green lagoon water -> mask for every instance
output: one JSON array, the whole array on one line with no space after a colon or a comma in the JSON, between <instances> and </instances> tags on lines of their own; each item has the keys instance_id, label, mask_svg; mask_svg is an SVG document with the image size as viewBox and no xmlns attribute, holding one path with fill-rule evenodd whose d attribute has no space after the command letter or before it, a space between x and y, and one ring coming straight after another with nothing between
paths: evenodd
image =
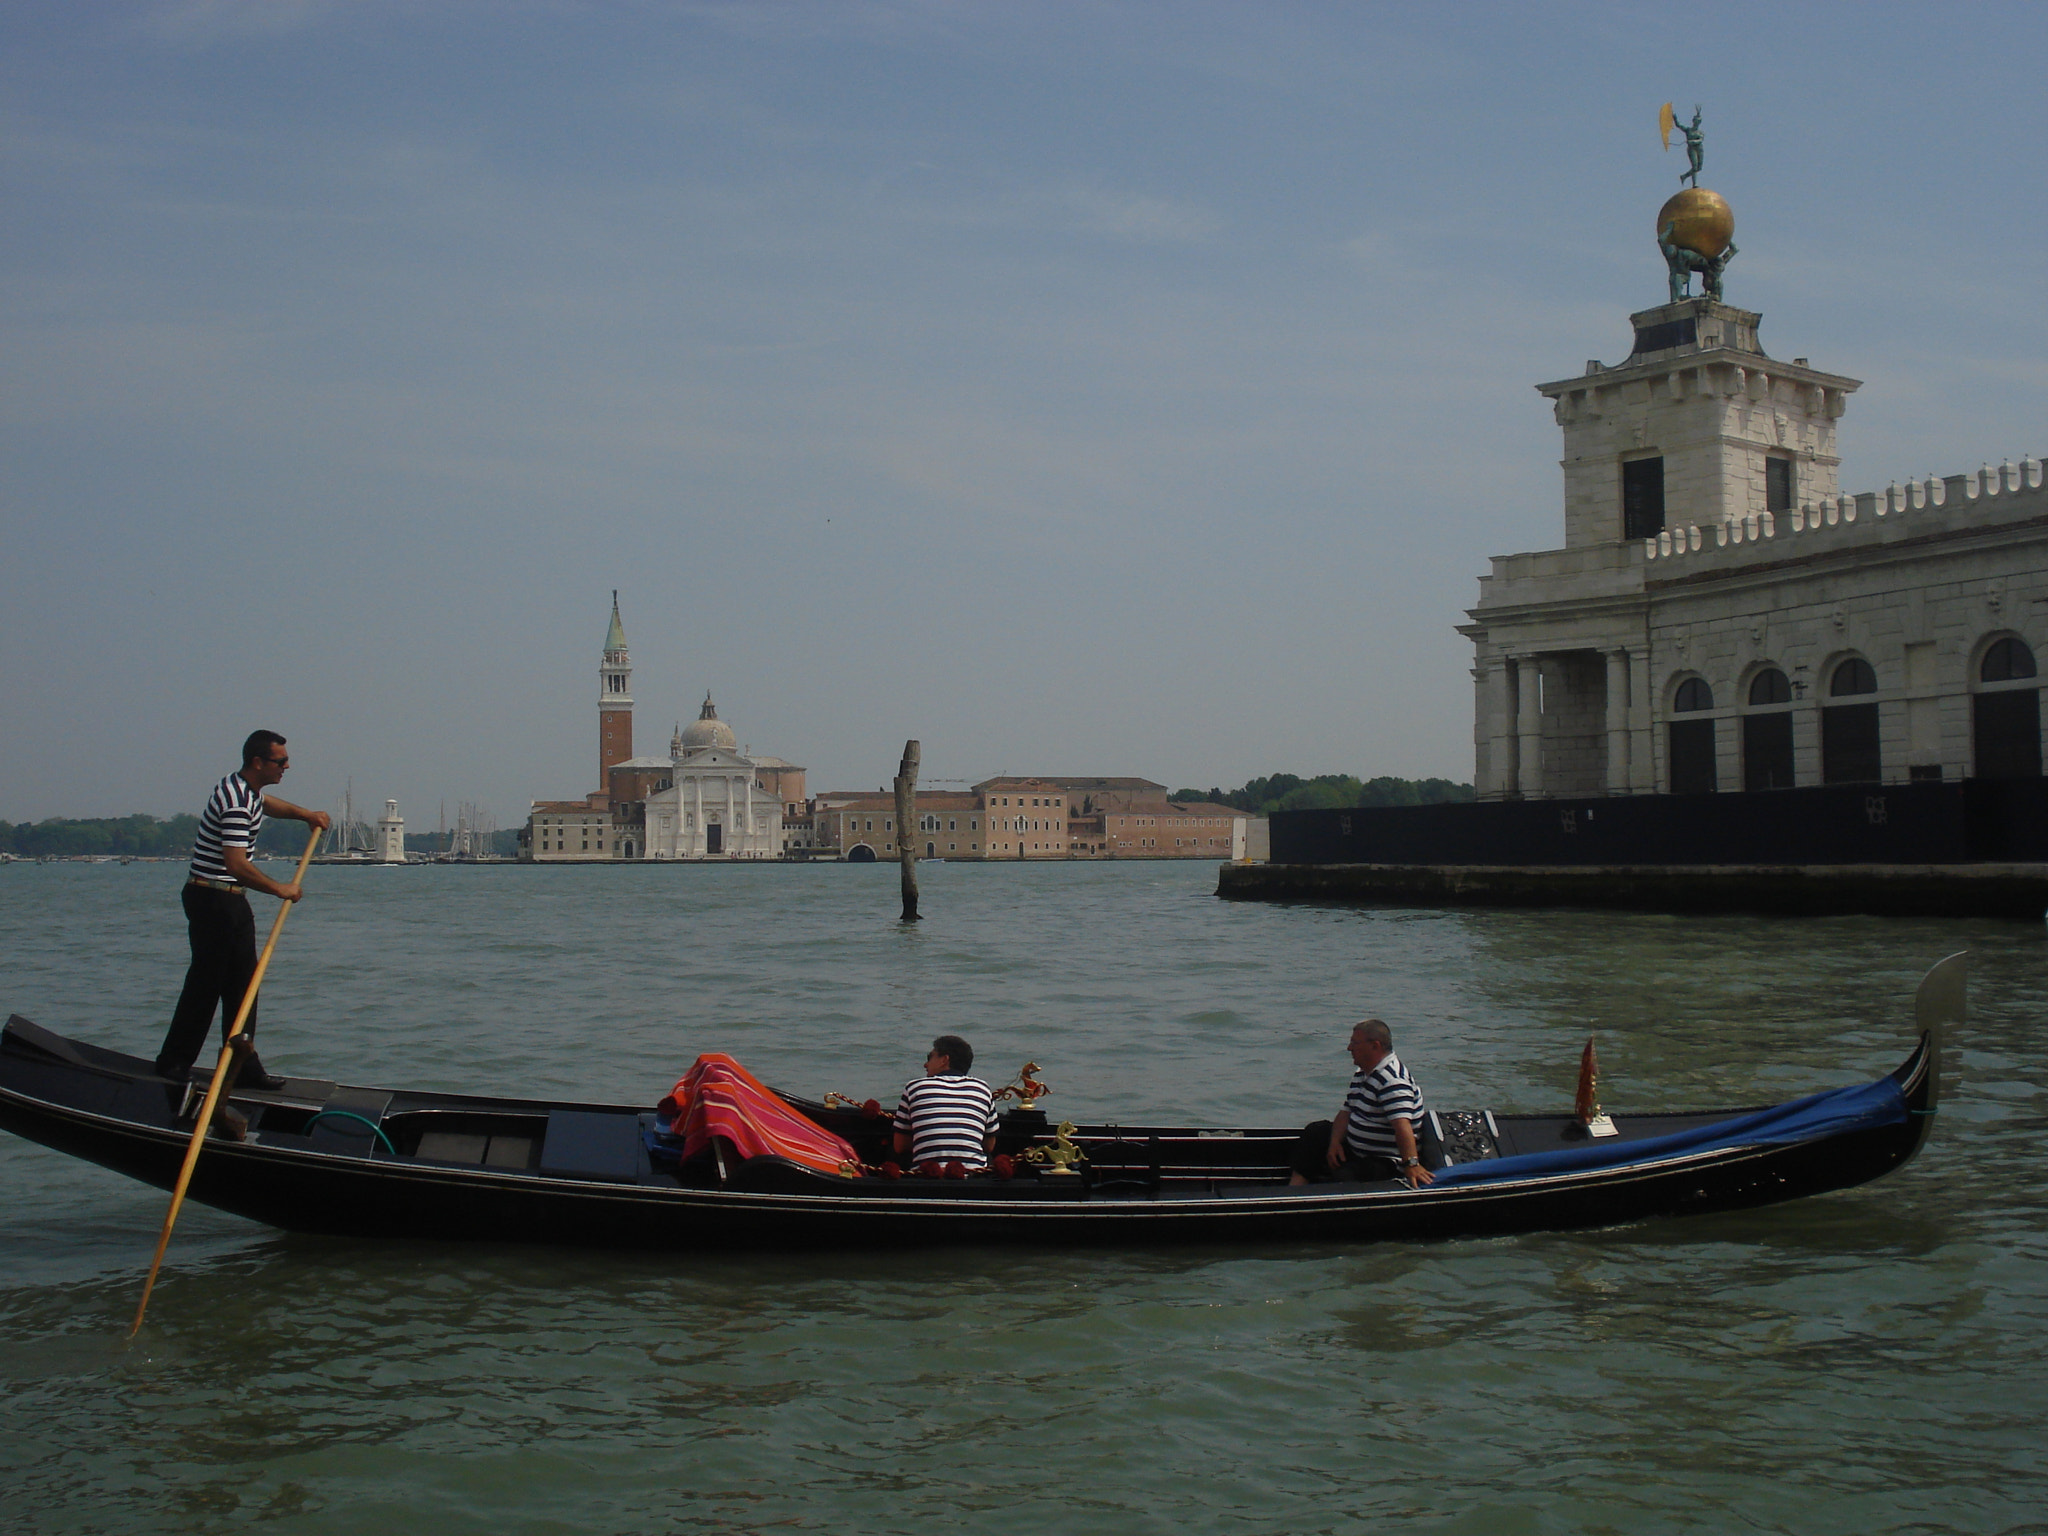
<instances>
[{"instance_id":1,"label":"green lagoon water","mask_svg":"<svg viewBox=\"0 0 2048 1536\"><path fill-rule=\"evenodd\" d=\"M1219 903L1211 865L925 866L925 924L899 926L888 866L317 869L265 990L264 1055L277 1066L350 1080L652 1103L701 1050L724 1049L789 1089L891 1098L940 1030L966 1033L994 1079L1036 1059L1065 1114L1108 1119L1297 1124L1336 1107L1349 1020L1379 1012L1436 1108L1557 1109L1568 1102L1585 1033L1598 1032L1608 1108L1760 1103L1882 1074L1907 1053L1914 982L1942 954L1973 949L1972 1020L1950 1047L1948 1095L1929 1150L1887 1181L1767 1211L1572 1234L1424 1245L1073 1254L982 1250L645 1256L560 1250L299 1238L188 1207L139 1343L122 1345L164 1197L36 1146L0 1138L0 1528L13 1532L543 1533L1060 1531L1074 1533L2048 1531L2047 927L2021 924L1337 910ZM69 1033L151 1055L183 971L176 865L0 868L7 1008Z\"/></svg>"}]
</instances>

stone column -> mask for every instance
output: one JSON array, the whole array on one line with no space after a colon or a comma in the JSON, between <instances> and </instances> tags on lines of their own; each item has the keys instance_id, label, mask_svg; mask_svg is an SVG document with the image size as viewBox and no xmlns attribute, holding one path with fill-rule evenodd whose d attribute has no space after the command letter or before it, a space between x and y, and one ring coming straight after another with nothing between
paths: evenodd
<instances>
[{"instance_id":1,"label":"stone column","mask_svg":"<svg viewBox=\"0 0 2048 1536\"><path fill-rule=\"evenodd\" d=\"M1487 670L1484 685L1484 711L1478 727L1484 734L1488 748L1486 784L1479 786L1479 793L1485 798L1505 798L1516 788L1514 717L1514 662L1504 655L1495 657Z\"/></svg>"},{"instance_id":2,"label":"stone column","mask_svg":"<svg viewBox=\"0 0 2048 1536\"><path fill-rule=\"evenodd\" d=\"M1517 682L1517 713L1516 717L1518 786L1524 798L1541 798L1543 787L1540 736L1541 732L1539 658L1532 655L1520 659Z\"/></svg>"},{"instance_id":3,"label":"stone column","mask_svg":"<svg viewBox=\"0 0 2048 1536\"><path fill-rule=\"evenodd\" d=\"M692 825L688 841L690 856L700 856L703 849L703 804L701 776L693 775L691 781L693 800Z\"/></svg>"},{"instance_id":4,"label":"stone column","mask_svg":"<svg viewBox=\"0 0 2048 1536\"><path fill-rule=\"evenodd\" d=\"M728 845L725 852L727 858L736 857L736 851L732 846L734 808L733 779L728 774L724 777L725 801L724 817Z\"/></svg>"},{"instance_id":5,"label":"stone column","mask_svg":"<svg viewBox=\"0 0 2048 1536\"><path fill-rule=\"evenodd\" d=\"M1606 788L1609 794L1624 794L1628 792L1630 759L1629 716L1629 657L1626 649L1607 652L1606 674L1605 726L1607 751Z\"/></svg>"},{"instance_id":6,"label":"stone column","mask_svg":"<svg viewBox=\"0 0 2048 1536\"><path fill-rule=\"evenodd\" d=\"M1648 651L1629 652L1630 689L1629 728L1631 743L1628 783L1632 793L1646 794L1655 792L1655 758L1653 750L1654 722L1651 709L1650 666Z\"/></svg>"},{"instance_id":7,"label":"stone column","mask_svg":"<svg viewBox=\"0 0 2048 1536\"><path fill-rule=\"evenodd\" d=\"M755 783L750 774L744 781L744 801L745 835L750 851L752 846L753 830L753 806L752 791Z\"/></svg>"}]
</instances>

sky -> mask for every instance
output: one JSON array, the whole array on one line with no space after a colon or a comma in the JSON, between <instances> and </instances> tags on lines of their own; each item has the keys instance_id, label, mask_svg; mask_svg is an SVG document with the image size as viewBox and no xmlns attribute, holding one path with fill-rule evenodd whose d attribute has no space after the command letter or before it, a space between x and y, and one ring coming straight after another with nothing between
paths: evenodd
<instances>
[{"instance_id":1,"label":"sky","mask_svg":"<svg viewBox=\"0 0 2048 1536\"><path fill-rule=\"evenodd\" d=\"M1765 350L1864 380L1840 427L1845 491L2044 452L2044 5L1172 4L760 0L756 3L321 3L317 0L12 1L0 34L0 819L194 811L255 726L292 739L286 796L317 807L395 799L415 830L464 799L515 825L530 801L595 790L598 657L617 588L635 666L636 746L658 752L709 691L745 746L808 766L812 791L880 786L915 736L929 785L1021 772L1134 775L1203 788L1279 771L1471 778L1470 646L1455 633L1491 555L1562 545L1558 428L1532 386L1628 353L1628 315L1665 299L1652 221L1684 163L1657 140L1658 107L1705 107L1706 176L1738 218L1727 300L1762 313Z\"/></svg>"}]
</instances>

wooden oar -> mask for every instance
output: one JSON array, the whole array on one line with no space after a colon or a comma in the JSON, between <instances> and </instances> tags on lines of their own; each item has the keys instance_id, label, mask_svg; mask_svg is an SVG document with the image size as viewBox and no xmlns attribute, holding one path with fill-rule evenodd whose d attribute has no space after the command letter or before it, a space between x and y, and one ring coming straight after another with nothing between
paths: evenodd
<instances>
[{"instance_id":1,"label":"wooden oar","mask_svg":"<svg viewBox=\"0 0 2048 1536\"><path fill-rule=\"evenodd\" d=\"M139 1332L154 1285L213 1116L222 1095L234 1055L233 1042L242 1031L293 902L283 901L224 1043L186 1153L129 1335L131 1339ZM314 826L293 878L294 885L302 882L323 831Z\"/></svg>"}]
</instances>

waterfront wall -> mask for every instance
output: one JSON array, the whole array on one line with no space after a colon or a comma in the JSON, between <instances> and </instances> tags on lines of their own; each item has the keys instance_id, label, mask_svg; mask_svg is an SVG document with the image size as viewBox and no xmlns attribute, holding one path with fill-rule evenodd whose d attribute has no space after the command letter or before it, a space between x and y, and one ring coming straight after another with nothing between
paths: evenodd
<instances>
[{"instance_id":1,"label":"waterfront wall","mask_svg":"<svg viewBox=\"0 0 2048 1536\"><path fill-rule=\"evenodd\" d=\"M2048 861L2048 779L1818 786L1745 794L1612 796L1372 809L1281 812L1271 818L1271 861L1276 865L1370 864L1423 866L1894 865Z\"/></svg>"}]
</instances>

